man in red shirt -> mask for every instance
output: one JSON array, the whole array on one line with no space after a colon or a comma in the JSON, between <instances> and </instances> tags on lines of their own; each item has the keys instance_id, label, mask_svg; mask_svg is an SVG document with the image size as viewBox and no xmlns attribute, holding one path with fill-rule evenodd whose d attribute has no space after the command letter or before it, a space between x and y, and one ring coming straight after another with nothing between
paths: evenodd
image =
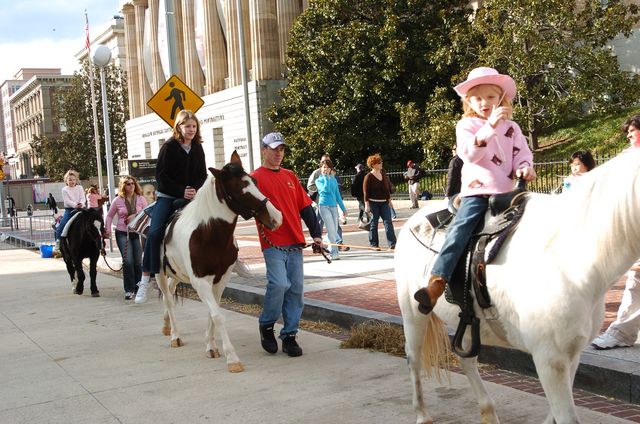
<instances>
[{"instance_id":1,"label":"man in red shirt","mask_svg":"<svg viewBox=\"0 0 640 424\"><path fill-rule=\"evenodd\" d=\"M296 341L300 318L304 307L303 288L304 278L302 249L306 244L300 218L304 220L311 236L317 245L322 246L321 234L311 200L302 187L294 172L280 167L285 154L285 142L281 133L269 133L262 139L261 148L263 159L262 165L251 174L256 179L258 187L261 191L283 215L282 225L273 232L257 223L259 231L264 231L269 243L261 237L261 248L265 259L267 283L262 312L259 318L261 341L263 349L272 354L278 352L278 345L274 333L274 323L282 316L284 323L279 336L282 341L282 350L291 357L302 356L302 350Z\"/></svg>"}]
</instances>

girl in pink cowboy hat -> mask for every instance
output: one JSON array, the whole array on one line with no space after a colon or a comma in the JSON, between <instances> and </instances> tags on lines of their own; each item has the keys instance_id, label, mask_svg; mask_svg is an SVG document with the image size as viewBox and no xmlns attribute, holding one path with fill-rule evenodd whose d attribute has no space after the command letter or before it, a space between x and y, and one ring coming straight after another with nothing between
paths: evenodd
<instances>
[{"instance_id":1,"label":"girl in pink cowboy hat","mask_svg":"<svg viewBox=\"0 0 640 424\"><path fill-rule=\"evenodd\" d=\"M488 199L490 195L511 191L513 185L512 176L521 177L528 181L533 180L536 176L533 166L533 156L518 124L510 120L512 115L512 101L516 94L516 83L510 76L501 74L493 68L481 67L472 70L465 81L453 88L462 99L464 113L456 128L456 139L457 153L464 163L462 170L461 202L457 214L448 229L444 243L434 265L427 286L418 290L413 296L419 303L420 312L429 314L444 291L446 283L451 283L451 277L458 262L476 229L482 222L488 206Z\"/></svg>"}]
</instances>

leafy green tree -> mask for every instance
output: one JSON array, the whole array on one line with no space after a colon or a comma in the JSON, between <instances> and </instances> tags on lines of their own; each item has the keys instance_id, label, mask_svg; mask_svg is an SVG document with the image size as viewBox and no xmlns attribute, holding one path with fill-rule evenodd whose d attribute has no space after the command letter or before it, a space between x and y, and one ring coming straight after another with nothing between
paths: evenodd
<instances>
[{"instance_id":1,"label":"leafy green tree","mask_svg":"<svg viewBox=\"0 0 640 424\"><path fill-rule=\"evenodd\" d=\"M75 73L71 87L59 93L57 97L56 117L63 125L65 130L58 136L53 138L35 136L31 143L34 154L40 157L49 177L61 180L65 172L71 168L76 169L83 178L97 175L97 168L91 95L88 63L85 62L80 72ZM125 124L128 114L128 106L125 74L120 68L110 65L105 70L105 81L108 103L109 124L114 164L114 170L118 159L125 159L127 155ZM101 153L102 169L106 170L104 127L102 112L101 86L98 69L94 68L95 73L94 86L98 111L98 122L101 144Z\"/></svg>"},{"instance_id":2,"label":"leafy green tree","mask_svg":"<svg viewBox=\"0 0 640 424\"><path fill-rule=\"evenodd\" d=\"M422 161L429 151L422 147L418 129L402 132L401 115L406 113L405 122L416 124L416 117L424 112L426 102L438 86L450 86L450 76L459 72L461 52L466 47L458 41L469 33L469 11L465 0L315 0L296 22L288 48L288 85L282 92L282 102L271 110L270 116L276 128L284 134L290 148L289 165L300 172L311 172L323 152L328 152L341 169L347 169L377 151L384 156L386 166L398 166L407 160Z\"/></svg>"},{"instance_id":3,"label":"leafy green tree","mask_svg":"<svg viewBox=\"0 0 640 424\"><path fill-rule=\"evenodd\" d=\"M584 118L591 112L611 112L636 103L640 85L638 76L621 70L607 43L617 35L629 36L633 26L640 18L637 5L620 0L568 2L564 0L486 0L478 11L472 27L474 37L483 41L471 54L473 62L460 78L474 66L492 66L512 76L517 82L519 94L516 100L515 118L530 136L532 148L538 148L537 139L541 132L568 120Z\"/></svg>"}]
</instances>

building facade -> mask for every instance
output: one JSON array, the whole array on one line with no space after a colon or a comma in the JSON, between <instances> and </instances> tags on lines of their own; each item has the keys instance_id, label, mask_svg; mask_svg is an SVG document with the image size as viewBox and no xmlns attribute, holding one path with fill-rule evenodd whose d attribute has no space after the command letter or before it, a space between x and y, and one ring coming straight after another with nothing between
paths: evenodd
<instances>
[{"instance_id":1,"label":"building facade","mask_svg":"<svg viewBox=\"0 0 640 424\"><path fill-rule=\"evenodd\" d=\"M260 162L259 140L264 133L271 130L271 125L266 116L266 110L278 100L279 90L284 86L286 51L290 30L295 20L308 6L307 0L241 0L240 23L236 0L172 0L175 31L175 37L168 37L165 0L135 0L121 2L125 29L130 119L127 123L127 140L130 159L155 158L163 142L170 137L171 128L148 108L147 102L162 86L173 73L206 102L197 114L202 124L201 128L208 165L218 167L226 163L234 149L238 151L246 167ZM251 128L250 141L247 134L242 79L241 56L244 52L247 73L248 109ZM169 57L169 42L175 38L175 59ZM239 26L242 22L244 45L240 45Z\"/></svg>"},{"instance_id":2,"label":"building facade","mask_svg":"<svg viewBox=\"0 0 640 424\"><path fill-rule=\"evenodd\" d=\"M63 124L56 119L57 107L57 95L72 85L72 75L40 75L36 74L29 79L10 97L10 105L14 128L14 137L15 155L13 161L17 178L32 178L34 174L34 166L41 164L41 159L36 157L33 153L30 144L35 136L57 137L64 129Z\"/></svg>"}]
</instances>

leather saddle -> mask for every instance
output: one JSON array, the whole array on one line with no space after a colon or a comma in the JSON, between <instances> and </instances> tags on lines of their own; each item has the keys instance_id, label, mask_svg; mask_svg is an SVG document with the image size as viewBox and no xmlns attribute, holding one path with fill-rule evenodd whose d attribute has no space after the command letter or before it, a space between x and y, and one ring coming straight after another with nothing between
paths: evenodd
<instances>
[{"instance_id":1,"label":"leather saddle","mask_svg":"<svg viewBox=\"0 0 640 424\"><path fill-rule=\"evenodd\" d=\"M489 209L490 217L483 226L476 231L455 269L451 281L446 287L445 298L448 302L458 305L461 309L459 326L454 337L453 349L460 357L468 357L477 356L480 347L479 332L479 320L475 315L473 304L474 297L479 306L484 309L491 308L491 299L486 284L486 265L492 262L498 254L503 243L516 227L523 212L528 198L524 180L517 180L515 189L506 193L490 196L489 201ZM455 199L449 202L449 208L427 215L427 219L435 231L446 228L457 211ZM466 350L462 348L462 338L466 329L470 324L472 328L472 346ZM495 241L487 253L487 248L494 239Z\"/></svg>"}]
</instances>

